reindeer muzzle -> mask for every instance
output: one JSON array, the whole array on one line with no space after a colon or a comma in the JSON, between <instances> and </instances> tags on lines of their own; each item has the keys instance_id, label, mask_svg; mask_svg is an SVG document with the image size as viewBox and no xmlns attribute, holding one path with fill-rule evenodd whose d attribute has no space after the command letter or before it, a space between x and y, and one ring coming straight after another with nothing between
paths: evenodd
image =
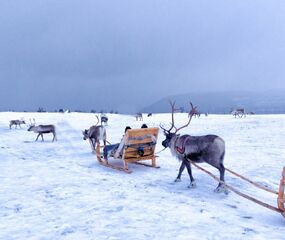
<instances>
[{"instance_id":1,"label":"reindeer muzzle","mask_svg":"<svg viewBox=\"0 0 285 240\"><path fill-rule=\"evenodd\" d=\"M167 148L169 143L169 140L165 139L166 140L162 141L162 146L165 148Z\"/></svg>"}]
</instances>

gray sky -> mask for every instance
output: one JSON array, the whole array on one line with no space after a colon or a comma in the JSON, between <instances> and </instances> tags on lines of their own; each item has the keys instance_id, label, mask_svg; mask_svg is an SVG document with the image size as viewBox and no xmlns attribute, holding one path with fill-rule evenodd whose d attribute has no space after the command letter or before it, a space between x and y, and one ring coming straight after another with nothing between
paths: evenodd
<instances>
[{"instance_id":1,"label":"gray sky","mask_svg":"<svg viewBox=\"0 0 285 240\"><path fill-rule=\"evenodd\" d=\"M285 0L239 0L225 0L221 1L205 0L127 0L83 0L1 0L0 8L0 110L37 110L39 106L49 110L64 108L90 110L117 110L121 112L135 111L165 96L182 93L233 90L250 90L285 89Z\"/></svg>"}]
</instances>

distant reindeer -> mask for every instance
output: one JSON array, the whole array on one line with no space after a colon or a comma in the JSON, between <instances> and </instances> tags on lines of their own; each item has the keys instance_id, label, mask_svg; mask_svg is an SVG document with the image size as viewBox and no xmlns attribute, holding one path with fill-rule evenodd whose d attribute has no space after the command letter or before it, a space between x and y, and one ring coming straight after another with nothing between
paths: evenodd
<instances>
[{"instance_id":1,"label":"distant reindeer","mask_svg":"<svg viewBox=\"0 0 285 240\"><path fill-rule=\"evenodd\" d=\"M44 141L43 134L52 133L53 135L53 140L51 141L57 140L56 135L55 126L53 125L40 125L36 126L34 120L34 123L30 125L27 131L34 131L32 132L38 133L38 134L35 141L37 141L40 135L42 139L42 141Z\"/></svg>"},{"instance_id":2,"label":"distant reindeer","mask_svg":"<svg viewBox=\"0 0 285 240\"><path fill-rule=\"evenodd\" d=\"M10 125L9 123L10 130L12 126L13 126L14 124L16 129L18 125L21 129L21 124L26 124L24 120L10 120Z\"/></svg>"},{"instance_id":3,"label":"distant reindeer","mask_svg":"<svg viewBox=\"0 0 285 240\"><path fill-rule=\"evenodd\" d=\"M138 113L135 115L136 121L143 121L143 114L142 113Z\"/></svg>"},{"instance_id":4,"label":"distant reindeer","mask_svg":"<svg viewBox=\"0 0 285 240\"><path fill-rule=\"evenodd\" d=\"M199 118L201 114L198 110L197 112L197 109L194 109L192 115L192 116L197 117ZM190 118L190 113L188 113L188 117ZM178 110L179 110L179 109L178 108Z\"/></svg>"},{"instance_id":5,"label":"distant reindeer","mask_svg":"<svg viewBox=\"0 0 285 240\"><path fill-rule=\"evenodd\" d=\"M108 125L108 118L105 114L101 114L100 119L101 117L101 124L102 126L104 122L104 125Z\"/></svg>"},{"instance_id":6,"label":"distant reindeer","mask_svg":"<svg viewBox=\"0 0 285 240\"><path fill-rule=\"evenodd\" d=\"M98 116L96 116L98 121L95 125L90 127L88 130L86 128L83 132L82 130L83 135L83 139L86 140L88 139L90 143L93 152L94 151L95 153L96 147L96 146L100 145L100 140L103 140L104 146L106 146L106 131L104 127L105 126L100 125L96 125L99 123L99 119Z\"/></svg>"},{"instance_id":7,"label":"distant reindeer","mask_svg":"<svg viewBox=\"0 0 285 240\"><path fill-rule=\"evenodd\" d=\"M174 114L177 109L175 109L175 102L170 102L172 110L172 124L169 130L167 130L161 126L160 126L163 130L166 137L162 144L165 148L169 147L173 156L177 157L181 161L182 161L177 178L176 178L175 182L181 181L181 175L186 166L190 179L190 187L194 187L195 183L194 179L192 175L191 165L188 160L198 163L205 162L218 169L220 174L220 180L224 182L224 175L225 169L223 163L225 152L225 142L221 137L214 135L196 136L192 136L187 134L181 135L176 133L189 125L197 107L193 107L192 103L190 103L191 109L188 122L183 126L179 128L175 127L174 122ZM217 192L226 192L224 184L220 183L215 190ZM171 132L174 127L175 131Z\"/></svg>"},{"instance_id":8,"label":"distant reindeer","mask_svg":"<svg viewBox=\"0 0 285 240\"><path fill-rule=\"evenodd\" d=\"M148 113L147 117L151 117L152 115L152 113Z\"/></svg>"},{"instance_id":9,"label":"distant reindeer","mask_svg":"<svg viewBox=\"0 0 285 240\"><path fill-rule=\"evenodd\" d=\"M236 119L236 117L243 118L241 117L246 117L245 109L243 108L237 108L239 109L234 109L231 113Z\"/></svg>"}]
</instances>

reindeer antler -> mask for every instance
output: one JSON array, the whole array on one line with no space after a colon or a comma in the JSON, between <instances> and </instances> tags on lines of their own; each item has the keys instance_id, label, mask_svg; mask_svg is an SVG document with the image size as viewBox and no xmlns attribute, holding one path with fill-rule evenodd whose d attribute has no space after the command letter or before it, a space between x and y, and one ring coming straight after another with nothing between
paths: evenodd
<instances>
[{"instance_id":1,"label":"reindeer antler","mask_svg":"<svg viewBox=\"0 0 285 240\"><path fill-rule=\"evenodd\" d=\"M183 128L187 127L190 123L193 116L197 111L197 106L194 107L192 103L193 102L190 102L191 110L189 112L189 118L188 122L184 125L182 127L178 128L175 127L176 131L175 130L175 134L180 130Z\"/></svg>"},{"instance_id":2,"label":"reindeer antler","mask_svg":"<svg viewBox=\"0 0 285 240\"><path fill-rule=\"evenodd\" d=\"M170 129L168 130L163 127L162 126L160 123L160 128L164 130L166 132L170 133L170 132L173 128L177 129L176 128L174 125L174 115L175 111L180 110L176 108L175 107L175 101L172 102L170 99L169 102L171 106L172 116L172 120Z\"/></svg>"},{"instance_id":3,"label":"reindeer antler","mask_svg":"<svg viewBox=\"0 0 285 240\"><path fill-rule=\"evenodd\" d=\"M96 127L99 122L99 118L96 114L97 122L95 125Z\"/></svg>"},{"instance_id":4,"label":"reindeer antler","mask_svg":"<svg viewBox=\"0 0 285 240\"><path fill-rule=\"evenodd\" d=\"M30 122L30 126L35 126L36 124L35 118L33 118L33 123L31 117L29 120Z\"/></svg>"}]
</instances>

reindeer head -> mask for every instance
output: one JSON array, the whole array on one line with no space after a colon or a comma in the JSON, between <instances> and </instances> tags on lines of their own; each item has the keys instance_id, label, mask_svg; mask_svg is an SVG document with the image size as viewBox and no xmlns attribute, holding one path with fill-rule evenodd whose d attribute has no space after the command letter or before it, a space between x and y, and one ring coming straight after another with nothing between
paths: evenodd
<instances>
[{"instance_id":1,"label":"reindeer head","mask_svg":"<svg viewBox=\"0 0 285 240\"><path fill-rule=\"evenodd\" d=\"M23 119L25 118L21 118L20 120L20 124L26 124L25 120Z\"/></svg>"},{"instance_id":2,"label":"reindeer head","mask_svg":"<svg viewBox=\"0 0 285 240\"><path fill-rule=\"evenodd\" d=\"M164 141L162 141L162 146L165 148L170 147L170 143L173 137L177 136L178 135L177 132L183 128L187 127L190 123L193 116L197 110L196 111L197 107L198 106L194 107L192 103L190 102L191 109L189 112L189 119L187 123L181 127L180 128L176 128L174 124L174 113L180 109L175 108L175 102L171 102L170 100L170 103L172 111L172 121L170 129L168 130L164 128L160 125L160 127L164 132L165 137L166 137ZM170 131L174 128L176 130L173 132Z\"/></svg>"},{"instance_id":3,"label":"reindeer head","mask_svg":"<svg viewBox=\"0 0 285 240\"><path fill-rule=\"evenodd\" d=\"M86 128L83 132L82 130L83 137L83 141L84 140L88 139L88 131Z\"/></svg>"},{"instance_id":4,"label":"reindeer head","mask_svg":"<svg viewBox=\"0 0 285 240\"><path fill-rule=\"evenodd\" d=\"M32 122L32 119L29 119L30 123L29 125L28 123L28 127L27 131L33 131L33 130L36 125L36 122L34 117Z\"/></svg>"},{"instance_id":5,"label":"reindeer head","mask_svg":"<svg viewBox=\"0 0 285 240\"><path fill-rule=\"evenodd\" d=\"M172 138L177 134L173 133L168 132L170 133L168 133L164 132L165 137L166 137L164 141L162 141L162 145L165 149L166 148L170 146L170 142Z\"/></svg>"}]
</instances>

